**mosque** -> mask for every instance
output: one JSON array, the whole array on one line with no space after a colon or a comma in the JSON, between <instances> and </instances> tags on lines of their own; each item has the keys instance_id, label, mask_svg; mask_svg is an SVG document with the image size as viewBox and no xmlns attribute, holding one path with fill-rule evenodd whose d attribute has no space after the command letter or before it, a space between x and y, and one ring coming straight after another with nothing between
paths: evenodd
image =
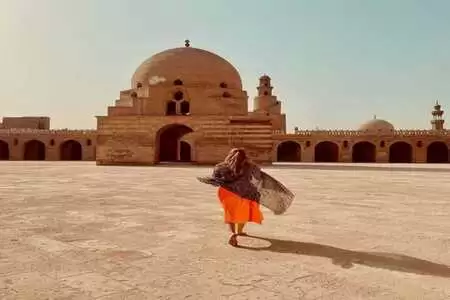
<instances>
[{"instance_id":1,"label":"mosque","mask_svg":"<svg viewBox=\"0 0 450 300\"><path fill-rule=\"evenodd\" d=\"M5 117L0 125L0 160L80 160L95 161L99 165L151 165L170 162L180 162L196 164L212 164L222 160L231 147L244 147L255 161L260 163L287 162L425 163L449 163L450 134L444 127L443 111L437 101L432 112L431 128L419 130L396 130L392 124L384 120L374 118L354 130L301 130L297 128L291 133L286 133L286 116L282 111L282 104L274 93L270 77L266 75L260 77L252 112L248 108L248 96L243 87L241 78L235 67L222 57L205 50L192 47L187 40L184 47L174 48L155 54L140 65L132 77L130 89L122 91L114 106L108 107L106 116L97 116L97 130L60 130L50 129L50 117Z\"/></svg>"}]
</instances>

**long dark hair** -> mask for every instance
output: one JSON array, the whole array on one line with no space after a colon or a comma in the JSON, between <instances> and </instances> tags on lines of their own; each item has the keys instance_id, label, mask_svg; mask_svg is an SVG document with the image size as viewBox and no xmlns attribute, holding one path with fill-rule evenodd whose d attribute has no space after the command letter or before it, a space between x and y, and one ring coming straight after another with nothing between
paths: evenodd
<instances>
[{"instance_id":1,"label":"long dark hair","mask_svg":"<svg viewBox=\"0 0 450 300\"><path fill-rule=\"evenodd\" d=\"M234 174L235 176L237 175L241 175L243 172L245 168L250 162L250 161L244 149L242 148L232 148L226 157L224 161L224 162L231 170Z\"/></svg>"}]
</instances>

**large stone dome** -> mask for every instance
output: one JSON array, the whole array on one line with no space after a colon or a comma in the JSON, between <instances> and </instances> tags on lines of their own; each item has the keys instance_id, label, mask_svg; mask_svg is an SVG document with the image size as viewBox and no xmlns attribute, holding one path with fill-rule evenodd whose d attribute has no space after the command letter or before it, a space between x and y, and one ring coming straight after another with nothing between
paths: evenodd
<instances>
[{"instance_id":1,"label":"large stone dome","mask_svg":"<svg viewBox=\"0 0 450 300\"><path fill-rule=\"evenodd\" d=\"M393 125L389 122L385 120L379 119L374 118L374 119L364 123L360 126L359 130L366 132L373 133L390 133L394 131L395 129Z\"/></svg>"},{"instance_id":2,"label":"large stone dome","mask_svg":"<svg viewBox=\"0 0 450 300\"><path fill-rule=\"evenodd\" d=\"M156 54L145 61L137 68L132 78L132 87L135 88L139 83L143 85L172 84L176 81L181 81L183 85L189 85L211 87L225 87L242 90L242 83L240 75L233 65L223 58L215 54L205 50L187 46L179 48L170 49Z\"/></svg>"}]
</instances>

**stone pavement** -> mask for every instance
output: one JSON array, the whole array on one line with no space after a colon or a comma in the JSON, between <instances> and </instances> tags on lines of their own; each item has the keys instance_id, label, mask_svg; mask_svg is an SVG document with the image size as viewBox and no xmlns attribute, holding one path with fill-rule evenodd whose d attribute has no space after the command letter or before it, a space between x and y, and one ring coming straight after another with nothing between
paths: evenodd
<instances>
[{"instance_id":1,"label":"stone pavement","mask_svg":"<svg viewBox=\"0 0 450 300\"><path fill-rule=\"evenodd\" d=\"M208 168L172 167L98 167L90 163L38 162L0 162L0 300L15 299L226 299L431 299L450 299L450 167L434 168L418 164L405 170L401 167L365 169L321 166L273 167L266 170L297 193L297 199L286 215L276 216L265 210L264 226L250 225L247 230L259 238L240 238L243 248L231 248L226 243L228 236L214 188L197 182L195 176L209 174Z\"/></svg>"}]
</instances>

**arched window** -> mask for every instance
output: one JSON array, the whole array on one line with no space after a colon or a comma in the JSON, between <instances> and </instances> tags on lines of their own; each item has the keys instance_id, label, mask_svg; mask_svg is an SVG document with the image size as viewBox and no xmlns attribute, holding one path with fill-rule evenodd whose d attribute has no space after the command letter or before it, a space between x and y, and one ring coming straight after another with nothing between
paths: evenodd
<instances>
[{"instance_id":1,"label":"arched window","mask_svg":"<svg viewBox=\"0 0 450 300\"><path fill-rule=\"evenodd\" d=\"M227 88L228 87L226 83L225 82L221 82L220 85L221 88Z\"/></svg>"},{"instance_id":2,"label":"arched window","mask_svg":"<svg viewBox=\"0 0 450 300\"><path fill-rule=\"evenodd\" d=\"M176 115L176 103L173 101L169 101L167 104L166 111L166 115Z\"/></svg>"},{"instance_id":3,"label":"arched window","mask_svg":"<svg viewBox=\"0 0 450 300\"><path fill-rule=\"evenodd\" d=\"M173 83L175 86L179 86L183 85L183 83L180 79L176 79Z\"/></svg>"},{"instance_id":4,"label":"arched window","mask_svg":"<svg viewBox=\"0 0 450 300\"><path fill-rule=\"evenodd\" d=\"M174 99L178 101L182 100L184 97L183 92L179 91L178 91L174 93Z\"/></svg>"},{"instance_id":5,"label":"arched window","mask_svg":"<svg viewBox=\"0 0 450 300\"><path fill-rule=\"evenodd\" d=\"M183 115L188 115L190 112L190 103L186 101L182 101L184 102L181 102L180 106L181 106L180 108L182 116Z\"/></svg>"}]
</instances>

